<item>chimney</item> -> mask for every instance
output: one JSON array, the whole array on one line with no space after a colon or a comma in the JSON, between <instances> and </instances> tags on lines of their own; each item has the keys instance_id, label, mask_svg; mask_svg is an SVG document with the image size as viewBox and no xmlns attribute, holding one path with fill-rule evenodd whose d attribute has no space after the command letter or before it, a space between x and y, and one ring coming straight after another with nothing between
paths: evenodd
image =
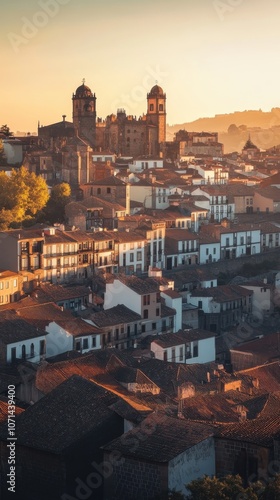
<instances>
[{"instance_id":1,"label":"chimney","mask_svg":"<svg viewBox=\"0 0 280 500\"><path fill-rule=\"evenodd\" d=\"M211 379L210 372L207 372L207 382L210 383L211 381Z\"/></svg>"}]
</instances>

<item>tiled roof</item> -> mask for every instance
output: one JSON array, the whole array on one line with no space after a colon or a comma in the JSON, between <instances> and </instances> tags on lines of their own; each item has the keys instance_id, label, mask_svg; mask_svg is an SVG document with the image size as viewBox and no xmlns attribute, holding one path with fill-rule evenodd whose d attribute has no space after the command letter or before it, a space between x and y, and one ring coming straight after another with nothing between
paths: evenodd
<instances>
[{"instance_id":1,"label":"tiled roof","mask_svg":"<svg viewBox=\"0 0 280 500\"><path fill-rule=\"evenodd\" d=\"M275 361L273 362L264 364L264 365L251 368L237 372L236 376L243 378L248 378L248 377L252 380L258 380L260 389L267 392L272 392L279 391L280 383L280 370L279 361Z\"/></svg>"},{"instance_id":2,"label":"tiled roof","mask_svg":"<svg viewBox=\"0 0 280 500\"><path fill-rule=\"evenodd\" d=\"M90 318L97 326L101 328L103 327L116 325L124 323L135 322L140 321L141 316L128 308L124 304L120 304L109 309L104 310L91 314Z\"/></svg>"},{"instance_id":3,"label":"tiled roof","mask_svg":"<svg viewBox=\"0 0 280 500\"><path fill-rule=\"evenodd\" d=\"M8 404L8 399L5 398L5 401L2 397L0 400L0 424L3 423L7 423L9 405ZM14 414L17 415L19 415L25 410L16 405Z\"/></svg>"},{"instance_id":4,"label":"tiled roof","mask_svg":"<svg viewBox=\"0 0 280 500\"><path fill-rule=\"evenodd\" d=\"M25 318L21 318L15 311L10 311L6 310L0 312L0 342L7 344L15 343L17 342L39 337L45 337L46 334L43 329L40 329L26 321Z\"/></svg>"},{"instance_id":5,"label":"tiled roof","mask_svg":"<svg viewBox=\"0 0 280 500\"><path fill-rule=\"evenodd\" d=\"M220 427L220 429L215 433L217 437L246 442L254 443L261 446L273 446L273 440L280 432L280 401L278 398L277 405L277 410L274 404L274 412L270 413L270 415L264 415L252 420L246 420L238 423L226 424Z\"/></svg>"},{"instance_id":6,"label":"tiled roof","mask_svg":"<svg viewBox=\"0 0 280 500\"><path fill-rule=\"evenodd\" d=\"M192 297L209 297L214 299L218 303L230 301L240 299L241 297L250 296L253 294L253 291L245 289L240 286L236 285L221 285L221 286L192 291L191 294Z\"/></svg>"},{"instance_id":7,"label":"tiled roof","mask_svg":"<svg viewBox=\"0 0 280 500\"><path fill-rule=\"evenodd\" d=\"M147 278L142 278L132 275L134 276L128 276L120 274L116 276L116 278L137 293L141 295L149 294L150 293L154 293L158 291L158 286L153 279Z\"/></svg>"},{"instance_id":8,"label":"tiled roof","mask_svg":"<svg viewBox=\"0 0 280 500\"><path fill-rule=\"evenodd\" d=\"M88 287L76 285L77 286L64 286L46 283L41 283L39 287L31 295L41 303L48 302L56 302L61 300L65 300L72 299L80 297L87 297L91 291Z\"/></svg>"},{"instance_id":9,"label":"tiled roof","mask_svg":"<svg viewBox=\"0 0 280 500\"><path fill-rule=\"evenodd\" d=\"M61 308L52 302L40 304L32 303L27 305L25 301L17 302L17 312L12 310L12 306L15 307L15 304L10 304L10 309L9 313L15 315L13 316L18 322L22 322L23 326L23 330L26 329L26 336L30 330L29 336L32 331L40 335L46 335L45 329L51 322L55 322L63 328L70 334L74 336L97 334L101 333L99 329L92 325L90 325L78 317L74 317L71 312L66 310L62 311ZM0 321L1 317L5 318L5 311L0 311ZM26 323L29 327L29 330L24 326ZM19 331L17 328L14 337ZM9 312L6 309L6 314Z\"/></svg>"},{"instance_id":10,"label":"tiled roof","mask_svg":"<svg viewBox=\"0 0 280 500\"><path fill-rule=\"evenodd\" d=\"M50 393L45 396L19 416L16 421L17 437L17 445L20 445L57 454L67 451L67 449L91 432L99 433L101 427L107 419L111 417L113 413L108 407L119 399L114 395L93 383L77 376L73 376L68 380L61 384ZM5 440L7 436L6 428L2 426L0 432L1 438Z\"/></svg>"},{"instance_id":11,"label":"tiled roof","mask_svg":"<svg viewBox=\"0 0 280 500\"><path fill-rule=\"evenodd\" d=\"M176 333L172 333L162 334L156 337L153 342L163 348L173 347L171 346L181 345L191 341L197 340L201 340L215 337L215 333L204 330L198 329L191 329L186 331L181 330Z\"/></svg>"},{"instance_id":12,"label":"tiled roof","mask_svg":"<svg viewBox=\"0 0 280 500\"><path fill-rule=\"evenodd\" d=\"M155 413L146 418L143 425L147 432L143 440L138 439L139 429L135 428L126 434L126 439L118 438L102 448L108 451L112 450L119 451L122 455L159 463L164 463L168 462L182 453L186 450L191 448L202 441L213 436L213 429L206 424L200 424L178 419ZM137 439L138 446L131 447L131 439Z\"/></svg>"},{"instance_id":13,"label":"tiled roof","mask_svg":"<svg viewBox=\"0 0 280 500\"><path fill-rule=\"evenodd\" d=\"M256 355L262 356L266 359L271 359L280 357L280 333L271 333L255 340L250 341L240 345L232 350L236 352L258 354Z\"/></svg>"},{"instance_id":14,"label":"tiled roof","mask_svg":"<svg viewBox=\"0 0 280 500\"><path fill-rule=\"evenodd\" d=\"M166 229L166 238L169 238L177 241L196 240L198 239L198 235L193 233L190 231L186 229L176 228L172 228L170 229Z\"/></svg>"}]
</instances>

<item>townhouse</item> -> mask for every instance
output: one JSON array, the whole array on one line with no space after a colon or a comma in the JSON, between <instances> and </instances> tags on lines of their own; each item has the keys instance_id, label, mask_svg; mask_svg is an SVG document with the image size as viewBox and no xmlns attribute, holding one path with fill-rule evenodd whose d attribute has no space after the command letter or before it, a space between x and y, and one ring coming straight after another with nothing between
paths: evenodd
<instances>
[{"instance_id":1,"label":"townhouse","mask_svg":"<svg viewBox=\"0 0 280 500\"><path fill-rule=\"evenodd\" d=\"M165 246L165 256L166 262L165 266L167 270L170 270L177 267L181 265L187 264L189 265L198 263L198 236L188 230L180 229L166 229Z\"/></svg>"},{"instance_id":2,"label":"townhouse","mask_svg":"<svg viewBox=\"0 0 280 500\"><path fill-rule=\"evenodd\" d=\"M220 240L220 259L232 259L240 257L244 255L253 255L261 252L261 230L258 225L250 224L231 224L227 221L223 221L221 225L211 224L202 227L202 233L206 239L208 234L209 235Z\"/></svg>"},{"instance_id":3,"label":"townhouse","mask_svg":"<svg viewBox=\"0 0 280 500\"><path fill-rule=\"evenodd\" d=\"M273 248L277 248L279 246L280 236L280 227L276 224L275 224L268 222L260 222L259 225L261 233L261 251L264 252L269 250Z\"/></svg>"},{"instance_id":4,"label":"townhouse","mask_svg":"<svg viewBox=\"0 0 280 500\"><path fill-rule=\"evenodd\" d=\"M210 204L210 211L209 216L213 221L220 222L223 218L227 218L230 220L234 220L235 208L234 201L232 196L228 192L226 185L209 185L205 186L202 186L192 189L192 195L204 195L208 197Z\"/></svg>"},{"instance_id":5,"label":"townhouse","mask_svg":"<svg viewBox=\"0 0 280 500\"><path fill-rule=\"evenodd\" d=\"M254 208L254 212L276 213L280 212L280 190L274 186L264 187L260 189L255 190L253 206Z\"/></svg>"},{"instance_id":6,"label":"townhouse","mask_svg":"<svg viewBox=\"0 0 280 500\"><path fill-rule=\"evenodd\" d=\"M129 171L133 173L141 173L145 170L151 169L154 168L163 168L163 160L164 159L155 157L151 158L152 157L141 156L143 157L138 157L128 164Z\"/></svg>"},{"instance_id":7,"label":"townhouse","mask_svg":"<svg viewBox=\"0 0 280 500\"><path fill-rule=\"evenodd\" d=\"M215 350L215 333L204 330L194 329L190 329L188 330L181 330L176 333L170 334L163 334L153 340L152 340L150 349L154 354L155 358L161 360L170 362L191 364L196 363L207 363L215 361L216 357Z\"/></svg>"},{"instance_id":8,"label":"townhouse","mask_svg":"<svg viewBox=\"0 0 280 500\"><path fill-rule=\"evenodd\" d=\"M181 326L182 302L177 300L179 296L169 298L168 293L164 298L164 290L162 296L157 279L151 278L140 278L136 276L132 276L118 275L112 282L106 283L106 291L104 297L104 309L105 311L121 304L125 304L127 308L140 316L139 328L141 336L164 332L174 332L177 325ZM179 324L174 317L178 314L179 318ZM171 308L168 304L172 305Z\"/></svg>"},{"instance_id":9,"label":"townhouse","mask_svg":"<svg viewBox=\"0 0 280 500\"><path fill-rule=\"evenodd\" d=\"M23 276L22 276L15 272L7 270L0 270L0 305L10 303L19 300L22 293L23 281Z\"/></svg>"},{"instance_id":10,"label":"townhouse","mask_svg":"<svg viewBox=\"0 0 280 500\"><path fill-rule=\"evenodd\" d=\"M189 296L189 302L200 309L199 322L199 327L210 331L218 333L233 326L238 324L241 320L247 317L252 311L252 299L253 291L236 285L223 285L221 286L198 290L193 290Z\"/></svg>"}]
</instances>

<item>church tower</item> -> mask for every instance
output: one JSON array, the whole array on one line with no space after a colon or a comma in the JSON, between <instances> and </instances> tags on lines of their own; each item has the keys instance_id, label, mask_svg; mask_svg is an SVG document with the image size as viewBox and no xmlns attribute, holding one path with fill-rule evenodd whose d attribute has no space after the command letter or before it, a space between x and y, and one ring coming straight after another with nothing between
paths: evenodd
<instances>
[{"instance_id":1,"label":"church tower","mask_svg":"<svg viewBox=\"0 0 280 500\"><path fill-rule=\"evenodd\" d=\"M153 154L159 155L160 149L160 144L165 142L166 138L166 95L161 87L155 84L147 95L147 123L149 130L149 136L148 140L149 144L149 154L155 155Z\"/></svg>"},{"instance_id":2,"label":"church tower","mask_svg":"<svg viewBox=\"0 0 280 500\"><path fill-rule=\"evenodd\" d=\"M96 98L89 87L85 85L85 81L83 79L83 84L77 88L72 98L73 104L73 121L75 132L80 138L85 140L89 142L90 146L94 148L96 143Z\"/></svg>"}]
</instances>

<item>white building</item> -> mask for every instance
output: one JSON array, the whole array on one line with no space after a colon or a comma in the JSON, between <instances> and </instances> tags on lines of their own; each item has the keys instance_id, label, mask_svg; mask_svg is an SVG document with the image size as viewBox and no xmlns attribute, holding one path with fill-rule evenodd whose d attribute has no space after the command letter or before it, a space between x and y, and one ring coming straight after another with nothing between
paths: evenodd
<instances>
[{"instance_id":1,"label":"white building","mask_svg":"<svg viewBox=\"0 0 280 500\"><path fill-rule=\"evenodd\" d=\"M206 363L215 361L216 357L215 342L215 334L208 331L196 329L190 329L171 334L164 334L159 336L151 342L151 350L154 354L155 358L164 361L171 362L192 364L197 363Z\"/></svg>"},{"instance_id":2,"label":"white building","mask_svg":"<svg viewBox=\"0 0 280 500\"><path fill-rule=\"evenodd\" d=\"M145 170L146 170L154 168L163 168L163 159L157 158L153 158L141 157L136 159L131 163L129 163L128 167L130 171L130 172L137 173L141 173Z\"/></svg>"}]
</instances>

